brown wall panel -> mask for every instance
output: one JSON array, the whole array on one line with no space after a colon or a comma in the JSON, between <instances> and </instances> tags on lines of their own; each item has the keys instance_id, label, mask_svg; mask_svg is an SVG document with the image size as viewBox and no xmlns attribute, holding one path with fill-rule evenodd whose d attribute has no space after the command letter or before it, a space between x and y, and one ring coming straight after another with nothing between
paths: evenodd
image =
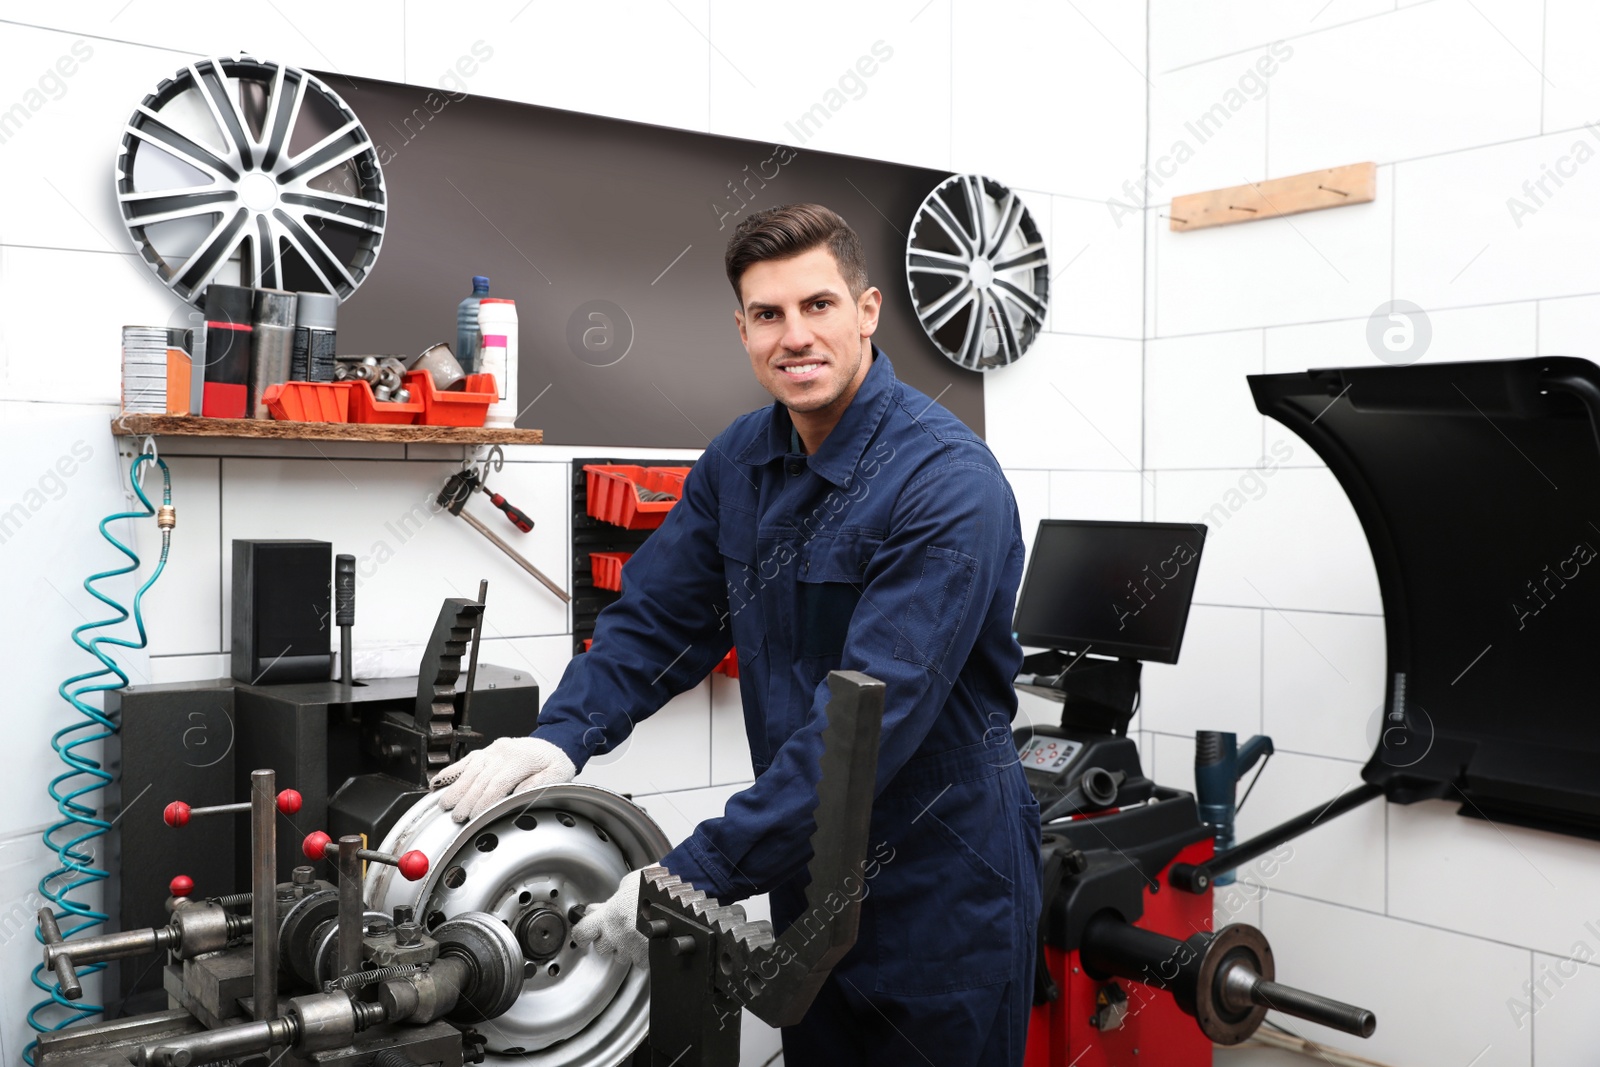
<instances>
[{"instance_id":1,"label":"brown wall panel","mask_svg":"<svg viewBox=\"0 0 1600 1067\"><path fill-rule=\"evenodd\" d=\"M741 213L786 202L818 201L838 210L861 235L873 281L886 295L878 339L905 381L939 400L979 433L983 431L982 378L947 362L925 338L912 310L904 272L904 232L921 199L945 176L943 172L797 149L786 164L774 144L739 140L479 97L449 98L437 91L340 76L334 82L377 142L391 206L379 262L365 284L340 310L340 352L415 354L432 342L455 339L455 305L469 293L472 274L489 275L493 294L518 301L521 405L543 396L517 423L543 429L550 444L702 447L734 417L771 401L754 379L733 323L735 300L721 267L725 245ZM634 334L627 355L609 367L569 343L569 322L585 304L605 300L624 310ZM741 184L749 207L729 189Z\"/></svg>"}]
</instances>

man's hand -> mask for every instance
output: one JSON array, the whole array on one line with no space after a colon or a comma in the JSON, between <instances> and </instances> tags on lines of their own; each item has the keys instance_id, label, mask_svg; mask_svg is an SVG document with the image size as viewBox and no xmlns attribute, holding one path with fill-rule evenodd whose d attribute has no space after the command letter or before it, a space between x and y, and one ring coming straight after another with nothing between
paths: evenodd
<instances>
[{"instance_id":1,"label":"man's hand","mask_svg":"<svg viewBox=\"0 0 1600 1067\"><path fill-rule=\"evenodd\" d=\"M466 822L487 811L509 794L572 781L576 774L574 764L560 748L536 737L498 738L486 748L474 751L437 774L429 783L434 790L446 787L440 795L440 807L450 811L455 822Z\"/></svg>"},{"instance_id":2,"label":"man's hand","mask_svg":"<svg viewBox=\"0 0 1600 1067\"><path fill-rule=\"evenodd\" d=\"M594 943L598 951L619 955L636 966L645 966L648 958L648 939L637 930L639 896L641 881L640 871L636 870L624 876L614 894L605 902L588 906L584 916L572 929L572 939L580 944Z\"/></svg>"}]
</instances>

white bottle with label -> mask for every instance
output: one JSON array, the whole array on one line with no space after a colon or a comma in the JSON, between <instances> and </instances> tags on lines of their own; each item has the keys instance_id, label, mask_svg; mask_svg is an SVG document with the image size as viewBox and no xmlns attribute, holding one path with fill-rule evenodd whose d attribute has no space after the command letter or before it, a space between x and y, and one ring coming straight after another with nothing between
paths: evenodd
<instances>
[{"instance_id":1,"label":"white bottle with label","mask_svg":"<svg viewBox=\"0 0 1600 1067\"><path fill-rule=\"evenodd\" d=\"M517 314L514 300L486 296L479 303L479 357L475 371L494 374L499 398L489 407L486 426L512 428L518 413L517 400Z\"/></svg>"}]
</instances>

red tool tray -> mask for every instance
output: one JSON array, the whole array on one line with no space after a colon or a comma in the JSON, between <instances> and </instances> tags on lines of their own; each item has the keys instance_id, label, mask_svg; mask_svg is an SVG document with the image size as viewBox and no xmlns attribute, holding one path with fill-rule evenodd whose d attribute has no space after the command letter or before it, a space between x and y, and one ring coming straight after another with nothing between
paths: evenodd
<instances>
[{"instance_id":1,"label":"red tool tray","mask_svg":"<svg viewBox=\"0 0 1600 1067\"><path fill-rule=\"evenodd\" d=\"M617 592L621 592L621 578L623 565L631 556L632 552L591 552L590 557L593 583L596 588Z\"/></svg>"},{"instance_id":2,"label":"red tool tray","mask_svg":"<svg viewBox=\"0 0 1600 1067\"><path fill-rule=\"evenodd\" d=\"M305 382L296 381L269 386L262 396L273 418L280 421L343 423L349 422L350 382Z\"/></svg>"},{"instance_id":3,"label":"red tool tray","mask_svg":"<svg viewBox=\"0 0 1600 1067\"><path fill-rule=\"evenodd\" d=\"M425 371L410 371L403 378L413 398L420 398L424 406L421 422L426 425L439 426L480 427L485 425L488 409L498 399L497 386L493 375L488 373L467 375L463 380L465 386L460 390L438 391L431 375Z\"/></svg>"},{"instance_id":4,"label":"red tool tray","mask_svg":"<svg viewBox=\"0 0 1600 1067\"><path fill-rule=\"evenodd\" d=\"M658 528L681 494L683 481L691 468L681 467L618 465L597 465L584 466L587 478L587 513L592 517L631 530ZM656 501L641 501L638 495L640 489L651 492L672 493L675 499Z\"/></svg>"}]
</instances>

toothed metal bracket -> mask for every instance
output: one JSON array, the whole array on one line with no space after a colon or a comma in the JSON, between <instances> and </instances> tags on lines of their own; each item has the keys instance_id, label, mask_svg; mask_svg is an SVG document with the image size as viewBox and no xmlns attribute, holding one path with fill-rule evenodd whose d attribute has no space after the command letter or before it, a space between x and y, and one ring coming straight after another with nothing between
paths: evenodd
<instances>
[{"instance_id":1,"label":"toothed metal bracket","mask_svg":"<svg viewBox=\"0 0 1600 1067\"><path fill-rule=\"evenodd\" d=\"M825 726L805 914L778 938L768 921L749 921L740 904L725 906L659 865L641 871L638 929L650 938L651 1008L650 1043L654 1064L684 1067L731 1067L738 1063L741 1010L746 1007L772 1026L795 1025L805 1014L830 972L856 941L862 893L851 891L865 866L884 697L884 684L860 672L836 671L829 674L830 695Z\"/></svg>"}]
</instances>

